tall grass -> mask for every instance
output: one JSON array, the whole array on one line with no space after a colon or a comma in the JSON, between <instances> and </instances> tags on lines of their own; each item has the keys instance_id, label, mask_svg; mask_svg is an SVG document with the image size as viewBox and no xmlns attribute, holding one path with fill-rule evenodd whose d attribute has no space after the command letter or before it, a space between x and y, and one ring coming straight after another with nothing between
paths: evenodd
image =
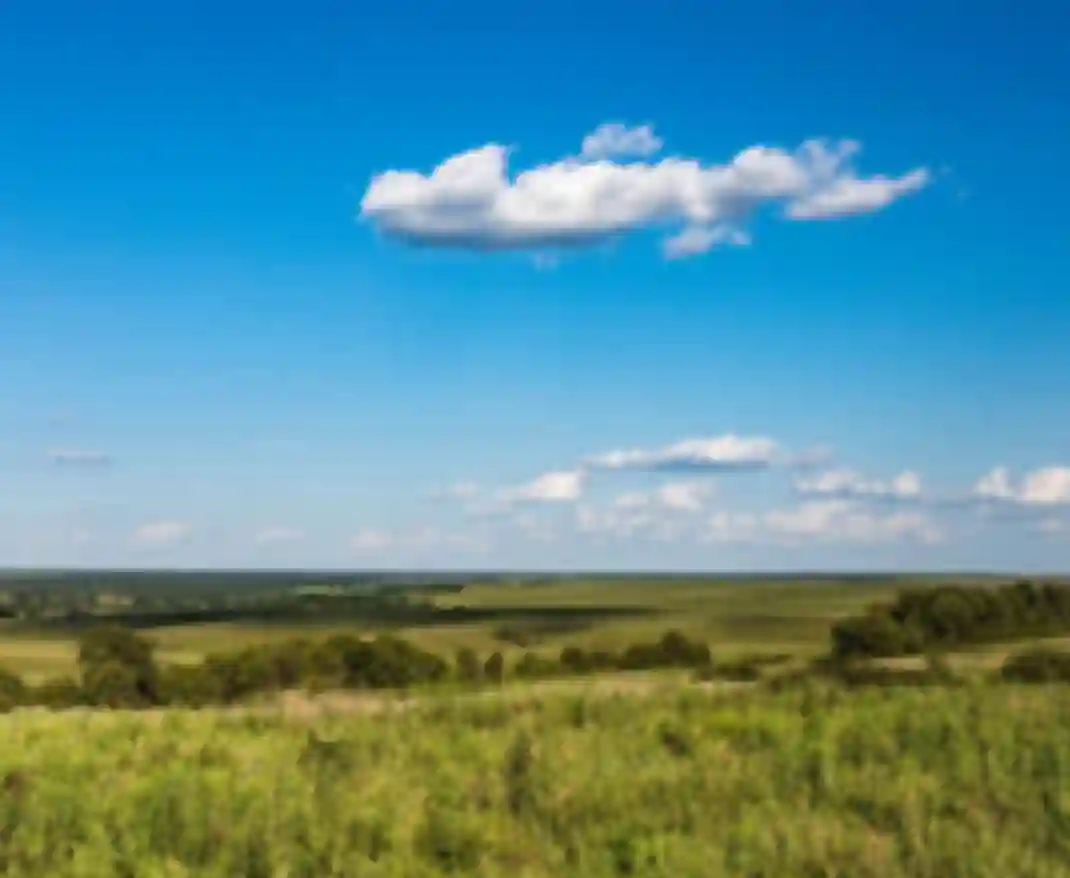
<instances>
[{"instance_id":1,"label":"tall grass","mask_svg":"<svg viewBox=\"0 0 1070 878\"><path fill-rule=\"evenodd\" d=\"M336 876L669 876L680 878L828 876L1017 878L1070 875L1070 696L1065 688L1004 686L851 691L810 684L797 690L716 696L693 689L636 697L540 696L518 704L501 699L438 699L405 711L297 722L274 716L178 710L147 714L21 711L0 719L0 874L13 878L134 876L148 878L314 878Z\"/></svg>"}]
</instances>

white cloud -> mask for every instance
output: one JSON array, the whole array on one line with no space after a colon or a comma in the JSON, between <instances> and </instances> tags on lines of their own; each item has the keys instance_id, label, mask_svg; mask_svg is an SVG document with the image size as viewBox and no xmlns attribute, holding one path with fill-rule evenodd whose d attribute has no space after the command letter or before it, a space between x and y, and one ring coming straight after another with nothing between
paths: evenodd
<instances>
[{"instance_id":1,"label":"white cloud","mask_svg":"<svg viewBox=\"0 0 1070 878\"><path fill-rule=\"evenodd\" d=\"M671 512L680 512L693 513L702 511L708 499L714 495L715 489L713 485L707 482L691 481L666 482L649 492L632 491L621 494L614 500L613 507L619 511L632 511L655 508Z\"/></svg>"},{"instance_id":2,"label":"white cloud","mask_svg":"<svg viewBox=\"0 0 1070 878\"><path fill-rule=\"evenodd\" d=\"M102 451L70 448L53 449L48 452L49 458L57 465L90 467L97 466L105 466L111 463L112 459L110 455Z\"/></svg>"},{"instance_id":3,"label":"white cloud","mask_svg":"<svg viewBox=\"0 0 1070 878\"><path fill-rule=\"evenodd\" d=\"M731 433L720 437L687 439L658 449L642 449L616 450L593 457L588 462L591 467L613 470L707 470L718 471L763 469L777 461L779 449L775 441L766 437L742 437Z\"/></svg>"},{"instance_id":4,"label":"white cloud","mask_svg":"<svg viewBox=\"0 0 1070 878\"><path fill-rule=\"evenodd\" d=\"M585 535L611 537L615 539L627 539L642 535L647 536L655 534L665 523L664 518L650 509L633 507L601 510L588 506L580 506L576 512L576 523L580 532Z\"/></svg>"},{"instance_id":5,"label":"white cloud","mask_svg":"<svg viewBox=\"0 0 1070 878\"><path fill-rule=\"evenodd\" d=\"M1025 473L1016 485L1005 466L997 466L980 478L974 486L972 494L976 500L998 502L1030 507L1070 505L1070 466L1049 466Z\"/></svg>"},{"instance_id":6,"label":"white cloud","mask_svg":"<svg viewBox=\"0 0 1070 878\"><path fill-rule=\"evenodd\" d=\"M841 178L824 189L815 192L790 204L787 212L790 219L803 220L838 218L874 212L884 208L899 198L923 188L930 182L930 175L926 169L917 169L897 178L890 178L880 175L867 179Z\"/></svg>"},{"instance_id":7,"label":"white cloud","mask_svg":"<svg viewBox=\"0 0 1070 878\"><path fill-rule=\"evenodd\" d=\"M539 476L529 483L513 488L503 490L499 494L499 498L504 504L517 503L568 503L577 501L582 495L586 473L581 469L546 472Z\"/></svg>"},{"instance_id":8,"label":"white cloud","mask_svg":"<svg viewBox=\"0 0 1070 878\"><path fill-rule=\"evenodd\" d=\"M694 226L686 227L678 233L665 239L663 243L663 253L667 259L678 259L705 253L718 244L726 243L735 246L747 246L752 242L749 233L724 225L710 227Z\"/></svg>"},{"instance_id":9,"label":"white cloud","mask_svg":"<svg viewBox=\"0 0 1070 878\"><path fill-rule=\"evenodd\" d=\"M358 553L373 554L384 552L392 549L407 552L424 552L434 549L444 549L464 552L481 553L489 550L485 536L474 534L445 533L433 527L426 526L407 531L392 532L380 530L364 529L352 536L349 541L350 548Z\"/></svg>"},{"instance_id":10,"label":"white cloud","mask_svg":"<svg viewBox=\"0 0 1070 878\"><path fill-rule=\"evenodd\" d=\"M181 542L188 538L192 531L191 526L185 522L170 520L145 523L137 528L134 534L134 542L144 547L161 548L171 546Z\"/></svg>"},{"instance_id":11,"label":"white cloud","mask_svg":"<svg viewBox=\"0 0 1070 878\"><path fill-rule=\"evenodd\" d=\"M794 484L795 489L799 494L846 498L861 498L907 500L916 500L922 498L922 483L919 475L912 471L904 471L889 481L864 478L855 471L848 469L838 469L824 472L809 478L797 479Z\"/></svg>"},{"instance_id":12,"label":"white cloud","mask_svg":"<svg viewBox=\"0 0 1070 878\"><path fill-rule=\"evenodd\" d=\"M448 157L429 173L410 170L390 170L372 177L361 201L360 214L386 234L414 244L488 251L512 249L538 250L589 245L644 228L664 229L669 236L663 248L670 258L700 253L720 243L741 243L745 238L744 223L763 204L783 204L785 217L796 220L849 216L878 210L929 183L929 173L921 167L899 177L858 177L850 163L859 146L851 141L832 143L811 139L794 151L760 145L745 148L724 164L705 165L695 159L674 157L625 163L570 157L524 170L511 177L508 168L510 148L495 142ZM588 138L587 156L607 152L646 150L657 140L651 132L602 127Z\"/></svg>"},{"instance_id":13,"label":"white cloud","mask_svg":"<svg viewBox=\"0 0 1070 878\"><path fill-rule=\"evenodd\" d=\"M664 142L654 132L652 126L646 125L630 128L620 123L604 123L583 139L581 150L581 157L588 160L597 160L620 156L649 156L660 151Z\"/></svg>"},{"instance_id":14,"label":"white cloud","mask_svg":"<svg viewBox=\"0 0 1070 878\"><path fill-rule=\"evenodd\" d=\"M300 542L304 539L304 535L301 531L285 526L272 526L262 530L255 535L254 540L257 544L265 545L269 545Z\"/></svg>"},{"instance_id":15,"label":"white cloud","mask_svg":"<svg viewBox=\"0 0 1070 878\"><path fill-rule=\"evenodd\" d=\"M941 531L927 516L917 512L898 512L883 514L842 499L806 502L790 509L777 509L759 514L718 512L708 520L705 536L708 540L738 542L770 542L791 545L813 542L884 543L907 539L934 544L942 539Z\"/></svg>"},{"instance_id":16,"label":"white cloud","mask_svg":"<svg viewBox=\"0 0 1070 878\"><path fill-rule=\"evenodd\" d=\"M351 548L359 552L378 552L389 548L394 545L395 540L391 535L385 532L365 529L358 532L351 537L349 543Z\"/></svg>"}]
</instances>

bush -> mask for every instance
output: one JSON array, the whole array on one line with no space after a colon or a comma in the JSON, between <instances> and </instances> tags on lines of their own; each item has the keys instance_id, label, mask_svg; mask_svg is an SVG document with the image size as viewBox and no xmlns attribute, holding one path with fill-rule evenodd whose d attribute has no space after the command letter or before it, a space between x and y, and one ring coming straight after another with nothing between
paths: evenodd
<instances>
[{"instance_id":1,"label":"bush","mask_svg":"<svg viewBox=\"0 0 1070 878\"><path fill-rule=\"evenodd\" d=\"M467 682L476 682L483 676L483 666L474 650L469 647L462 647L457 651L455 661L455 672L458 679Z\"/></svg>"},{"instance_id":2,"label":"bush","mask_svg":"<svg viewBox=\"0 0 1070 878\"><path fill-rule=\"evenodd\" d=\"M762 679L762 673L760 665L752 661L740 660L739 661L708 665L697 669L694 678L698 681L712 681L717 680L731 682L753 682Z\"/></svg>"},{"instance_id":3,"label":"bush","mask_svg":"<svg viewBox=\"0 0 1070 878\"><path fill-rule=\"evenodd\" d=\"M625 670L640 670L662 668L699 668L708 666L712 660L711 653L707 644L699 641L691 641L682 633L674 630L666 633L655 643L640 643L629 646L617 662L618 668Z\"/></svg>"},{"instance_id":4,"label":"bush","mask_svg":"<svg viewBox=\"0 0 1070 878\"><path fill-rule=\"evenodd\" d=\"M1000 675L1004 680L1013 682L1034 683L1070 682L1070 653L1039 647L1007 657L1000 670Z\"/></svg>"},{"instance_id":5,"label":"bush","mask_svg":"<svg viewBox=\"0 0 1070 878\"><path fill-rule=\"evenodd\" d=\"M487 680L496 684L500 684L504 682L504 677L505 665L503 655L499 652L494 652L489 656L484 664L484 675Z\"/></svg>"},{"instance_id":6,"label":"bush","mask_svg":"<svg viewBox=\"0 0 1070 878\"><path fill-rule=\"evenodd\" d=\"M78 662L89 702L119 706L131 706L157 703L158 674L151 643L133 631L119 626L109 625L91 629L82 636L79 643Z\"/></svg>"},{"instance_id":7,"label":"bush","mask_svg":"<svg viewBox=\"0 0 1070 878\"><path fill-rule=\"evenodd\" d=\"M0 667L0 714L9 711L27 702L28 694L26 685L17 674Z\"/></svg>"},{"instance_id":8,"label":"bush","mask_svg":"<svg viewBox=\"0 0 1070 878\"><path fill-rule=\"evenodd\" d=\"M86 704L82 688L76 680L70 677L57 677L46 681L28 690L28 701L32 704L55 709L63 709Z\"/></svg>"}]
</instances>

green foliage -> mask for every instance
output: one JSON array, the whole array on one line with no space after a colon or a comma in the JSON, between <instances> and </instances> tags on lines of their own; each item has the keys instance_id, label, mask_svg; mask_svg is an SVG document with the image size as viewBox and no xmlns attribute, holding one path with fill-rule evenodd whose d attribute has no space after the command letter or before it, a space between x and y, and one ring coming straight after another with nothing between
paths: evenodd
<instances>
[{"instance_id":1,"label":"green foliage","mask_svg":"<svg viewBox=\"0 0 1070 878\"><path fill-rule=\"evenodd\" d=\"M21 678L4 668L0 667L0 714L9 711L25 703L28 695L27 689Z\"/></svg>"},{"instance_id":2,"label":"green foliage","mask_svg":"<svg viewBox=\"0 0 1070 878\"><path fill-rule=\"evenodd\" d=\"M295 878L490 876L604 878L611 876L847 876L866 878L1069 876L1070 702L1047 689L1009 685L884 690L826 687L719 697L684 689L641 697L592 697L583 723L575 723L575 699L545 695L499 712L501 721L486 722L487 706L508 701L469 696L453 699L450 711L419 707L374 716L325 716L295 722L278 716L220 711L170 710L154 716L107 712L15 712L0 719L0 874L17 878L289 876Z\"/></svg>"},{"instance_id":3,"label":"green foliage","mask_svg":"<svg viewBox=\"0 0 1070 878\"><path fill-rule=\"evenodd\" d=\"M1070 652L1049 649L1038 647L1007 657L999 671L1003 679L1009 681L1028 683L1070 682Z\"/></svg>"},{"instance_id":4,"label":"green foliage","mask_svg":"<svg viewBox=\"0 0 1070 878\"><path fill-rule=\"evenodd\" d=\"M708 645L702 642L689 640L684 634L676 630L665 633L656 643L637 643L627 648L617 661L617 666L623 670L640 670L660 668L702 668L711 664L712 658Z\"/></svg>"},{"instance_id":5,"label":"green foliage","mask_svg":"<svg viewBox=\"0 0 1070 878\"><path fill-rule=\"evenodd\" d=\"M117 707L136 707L156 703L158 699L158 674L151 643L133 631L117 626L101 626L88 630L81 638L79 644L78 661L82 676L84 693L89 703Z\"/></svg>"},{"instance_id":6,"label":"green foliage","mask_svg":"<svg viewBox=\"0 0 1070 878\"><path fill-rule=\"evenodd\" d=\"M492 683L500 685L504 680L505 665L504 658L500 652L494 652L489 656L484 664L484 676L486 680Z\"/></svg>"},{"instance_id":7,"label":"green foliage","mask_svg":"<svg viewBox=\"0 0 1070 878\"><path fill-rule=\"evenodd\" d=\"M465 682L477 682L483 675L483 666L474 650L469 647L462 647L456 652L455 661L455 672L458 679Z\"/></svg>"},{"instance_id":8,"label":"green foliage","mask_svg":"<svg viewBox=\"0 0 1070 878\"><path fill-rule=\"evenodd\" d=\"M831 627L832 654L841 659L856 657L891 657L972 644L1070 631L1070 585L1061 583L1037 583L1022 581L996 588L957 586L903 590L891 604L875 604L866 613L841 619Z\"/></svg>"},{"instance_id":9,"label":"green foliage","mask_svg":"<svg viewBox=\"0 0 1070 878\"><path fill-rule=\"evenodd\" d=\"M28 701L32 704L53 709L62 709L86 704L81 684L72 677L54 677L28 689Z\"/></svg>"}]
</instances>

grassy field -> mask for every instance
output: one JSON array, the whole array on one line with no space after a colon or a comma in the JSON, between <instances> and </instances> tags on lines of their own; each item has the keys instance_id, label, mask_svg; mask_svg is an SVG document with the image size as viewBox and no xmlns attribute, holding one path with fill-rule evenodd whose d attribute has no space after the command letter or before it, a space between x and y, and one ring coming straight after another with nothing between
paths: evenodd
<instances>
[{"instance_id":1,"label":"grassy field","mask_svg":"<svg viewBox=\"0 0 1070 878\"><path fill-rule=\"evenodd\" d=\"M502 628L520 628L534 631L530 648L555 653L569 643L589 648L619 649L638 641L655 639L671 627L707 641L721 658L752 651L787 651L806 656L825 648L830 621L893 593L892 583L855 583L839 581L757 581L633 580L619 581L568 581L534 585L474 584L457 593L430 596L426 599L442 607L471 607L508 612L513 622L491 621L391 629L425 649L448 655L465 645L484 655L499 649L509 655L522 649L501 636ZM220 623L155 628L147 634L157 645L160 662L195 663L207 653L288 638L296 634L324 636L341 631L372 630L355 623L317 625ZM56 631L29 631L0 623L0 664L32 681L75 672L75 638ZM572 630L540 630L540 620L547 609L580 608L591 611L591 618Z\"/></svg>"},{"instance_id":2,"label":"grassy field","mask_svg":"<svg viewBox=\"0 0 1070 878\"><path fill-rule=\"evenodd\" d=\"M0 873L11 878L129 876L287 878L354 876L644 876L782 878L794 876L1028 878L1070 876L1070 700L1064 688L983 687L845 691L812 686L799 691L728 693L662 686L639 694L539 690L504 698L431 698L369 717L213 711L144 713L19 711L0 720Z\"/></svg>"}]
</instances>

